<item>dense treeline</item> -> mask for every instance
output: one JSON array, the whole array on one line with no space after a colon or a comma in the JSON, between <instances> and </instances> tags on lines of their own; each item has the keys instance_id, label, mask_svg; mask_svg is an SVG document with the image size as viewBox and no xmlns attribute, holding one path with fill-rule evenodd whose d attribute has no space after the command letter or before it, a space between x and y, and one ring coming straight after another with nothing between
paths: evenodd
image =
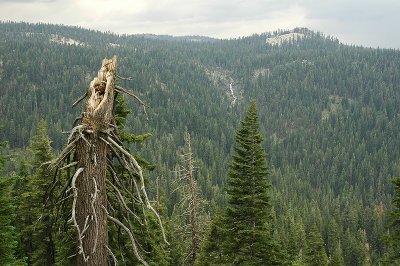
<instances>
[{"instance_id":1,"label":"dense treeline","mask_svg":"<svg viewBox=\"0 0 400 266\"><path fill-rule=\"evenodd\" d=\"M17 177L24 176L22 183L27 185L39 175L32 165L22 162L28 157L35 157L26 151L41 119L46 120L53 149L58 151L64 146L66 135L61 132L70 130L72 123L80 114L80 107L72 109L72 103L83 94L100 59L116 54L119 59L120 75L133 77L132 81L121 80L122 87L133 89L152 108L148 111L149 119L133 101L127 103L133 111L127 121L126 130L137 134L150 133L154 136L139 145L132 145L133 150L155 165L156 169L148 174L153 197L158 198L164 209L164 216L179 220L175 214L180 199L176 189L174 169L179 163L178 151L184 145L183 136L186 131L190 133L196 167L196 175L205 210L212 218L227 205L225 187L230 157L234 142L234 131L252 99L257 101L261 132L266 138L264 146L268 155L272 185L271 199L274 237L285 252L287 261L307 264L306 256L312 243L322 246L328 261L339 261L339 265L361 265L378 264L386 252L384 243L393 193L391 178L400 176L399 154L400 140L400 52L396 50L374 49L342 45L336 39L303 29L295 30L308 37L274 46L266 43L266 38L286 33L282 31L229 40L209 40L192 42L181 39L120 35L46 24L0 23L0 122L4 127L0 133L1 139L8 141L9 147L5 153L13 153L13 157L5 162L3 176L11 176L3 182L6 195L13 197L10 190L13 182L22 182ZM17 186L20 190L15 195L17 205L11 204L10 209L23 203L23 186ZM180 248L172 243L172 258L179 258ZM60 44L62 38L75 40L76 44ZM30 262L30 254L17 257L22 261ZM230 84L238 100L234 103L230 90ZM177 230L171 222L171 233ZM5 199L5 208L12 199ZM217 222L208 223L212 229ZM19 246L17 254L24 254Z\"/></svg>"}]
</instances>

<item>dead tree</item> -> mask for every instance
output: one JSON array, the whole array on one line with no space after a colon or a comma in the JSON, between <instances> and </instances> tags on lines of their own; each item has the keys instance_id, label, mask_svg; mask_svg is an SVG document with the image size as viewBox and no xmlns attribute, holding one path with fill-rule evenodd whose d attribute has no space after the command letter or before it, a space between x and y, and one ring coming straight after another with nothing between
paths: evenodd
<instances>
[{"instance_id":1,"label":"dead tree","mask_svg":"<svg viewBox=\"0 0 400 266\"><path fill-rule=\"evenodd\" d=\"M147 265L146 261L141 256L131 223L132 219L139 219L133 208L128 206L126 195L130 197L130 202L140 203L154 214L158 221L165 242L167 242L160 216L150 203L145 187L143 172L141 167L133 155L131 155L123 145L118 136L118 130L113 116L114 100L117 93L124 93L136 98L145 110L146 106L134 93L115 85L116 78L120 78L116 72L116 56L111 59L104 59L97 76L91 82L87 92L73 106L86 98L82 117L78 120L79 124L74 127L70 133L67 146L55 160L49 162L49 167L58 170L67 170L67 176L71 168L75 168L75 174L67 178L67 183L61 188L57 200L64 203L67 198L72 198L70 223L75 229L77 237L77 253L71 255L76 257L77 265L109 265L109 258L113 258L115 266L117 262L112 250L108 246L108 221L113 223L123 231L130 238L133 253L142 264ZM121 178L113 166L113 161L117 161L129 175L129 178ZM112 193L117 202L112 202L107 199L107 193ZM56 179L51 190L61 181ZM118 211L118 220L115 209L123 210L122 215ZM70 162L71 155L74 155L74 161ZM49 197L55 196L50 190Z\"/></svg>"},{"instance_id":2,"label":"dead tree","mask_svg":"<svg viewBox=\"0 0 400 266\"><path fill-rule=\"evenodd\" d=\"M193 265L199 252L201 242L202 228L202 224L201 217L202 211L200 207L201 200L199 195L197 182L194 175L194 170L195 170L190 136L189 132L185 132L184 138L185 142L185 147L183 152L181 155L181 163L178 167L177 173L179 185L177 190L180 190L183 195L179 208L183 210L183 214L188 222L184 226L183 230L190 235L190 245L184 261L185 265Z\"/></svg>"}]
</instances>

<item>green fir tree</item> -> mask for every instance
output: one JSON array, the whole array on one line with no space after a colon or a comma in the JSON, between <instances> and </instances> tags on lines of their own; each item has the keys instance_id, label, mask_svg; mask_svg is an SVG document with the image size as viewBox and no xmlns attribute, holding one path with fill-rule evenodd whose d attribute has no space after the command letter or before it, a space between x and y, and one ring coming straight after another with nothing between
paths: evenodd
<instances>
[{"instance_id":1,"label":"green fir tree","mask_svg":"<svg viewBox=\"0 0 400 266\"><path fill-rule=\"evenodd\" d=\"M391 214L391 225L389 233L386 237L386 252L384 257L381 262L385 265L400 265L400 177L391 179L394 186L394 193L392 201L394 208Z\"/></svg>"},{"instance_id":2,"label":"green fir tree","mask_svg":"<svg viewBox=\"0 0 400 266\"><path fill-rule=\"evenodd\" d=\"M14 201L12 195L12 190L14 183L14 179L11 177L0 176L0 265L11 266L19 265L23 265L22 261L16 259L17 239L17 234L15 226L15 206ZM0 151L0 171L3 165L4 159ZM5 142L0 142L0 150L4 148L6 144Z\"/></svg>"},{"instance_id":3,"label":"green fir tree","mask_svg":"<svg viewBox=\"0 0 400 266\"><path fill-rule=\"evenodd\" d=\"M325 251L324 244L321 234L317 227L315 223L314 223L311 228L307 238L305 251L304 258L303 260L306 265L313 266L324 266L328 265L328 258Z\"/></svg>"},{"instance_id":4,"label":"green fir tree","mask_svg":"<svg viewBox=\"0 0 400 266\"><path fill-rule=\"evenodd\" d=\"M201 266L224 265L231 265L226 255L223 250L223 245L226 243L227 239L226 229L224 227L224 218L219 209L214 216L207 234L205 239L202 244L201 249L199 256L196 261L195 265Z\"/></svg>"},{"instance_id":5,"label":"green fir tree","mask_svg":"<svg viewBox=\"0 0 400 266\"><path fill-rule=\"evenodd\" d=\"M228 205L225 219L227 238L223 246L225 247L225 253L231 262L235 265L275 265L280 264L280 258L277 254L277 245L274 241L270 232L272 218L269 192L271 185L269 179L269 174L266 161L266 155L262 146L263 138L260 134L256 103L252 102L247 112L245 117L241 122L241 127L237 130L235 140L234 152L230 166L227 183Z\"/></svg>"},{"instance_id":6,"label":"green fir tree","mask_svg":"<svg viewBox=\"0 0 400 266\"><path fill-rule=\"evenodd\" d=\"M15 219L19 222L15 224L16 229L18 233L18 242L16 254L17 258L24 261L28 261L27 253L26 251L28 247L26 246L28 239L27 240L22 232L23 232L30 219L29 215L26 211L26 207L25 202L22 195L27 191L27 187L28 181L30 177L31 168L27 159L25 158L21 160L18 166L18 170L14 185L12 194L15 200ZM29 243L31 242L29 238Z\"/></svg>"},{"instance_id":7,"label":"green fir tree","mask_svg":"<svg viewBox=\"0 0 400 266\"><path fill-rule=\"evenodd\" d=\"M50 161L53 156L51 145L47 130L46 122L42 119L37 126L36 134L32 137L29 149L32 153L32 159L31 164L33 168L33 174L27 178L26 190L21 196L22 202L18 212L21 216L21 222L24 223L21 234L23 244L25 248L25 253L28 258L29 265L54 265L55 261L55 247L53 239L51 219L51 214L44 209L47 198L46 193L52 182L52 177L47 168L42 166L46 162Z\"/></svg>"},{"instance_id":8,"label":"green fir tree","mask_svg":"<svg viewBox=\"0 0 400 266\"><path fill-rule=\"evenodd\" d=\"M329 266L343 266L345 265L343 256L342 251L340 245L340 241L339 244L336 245L336 248L335 248L329 261Z\"/></svg>"},{"instance_id":9,"label":"green fir tree","mask_svg":"<svg viewBox=\"0 0 400 266\"><path fill-rule=\"evenodd\" d=\"M395 187L395 193L393 199L393 204L395 208L392 213L392 218L391 237L391 241L393 249L392 251L391 260L394 263L398 263L400 266L400 178L396 178L392 180L392 181Z\"/></svg>"},{"instance_id":10,"label":"green fir tree","mask_svg":"<svg viewBox=\"0 0 400 266\"><path fill-rule=\"evenodd\" d=\"M17 245L16 232L14 224L14 217L15 207L12 200L11 191L13 183L13 179L10 177L0 177L0 241L0 265L16 265L15 252Z\"/></svg>"}]
</instances>

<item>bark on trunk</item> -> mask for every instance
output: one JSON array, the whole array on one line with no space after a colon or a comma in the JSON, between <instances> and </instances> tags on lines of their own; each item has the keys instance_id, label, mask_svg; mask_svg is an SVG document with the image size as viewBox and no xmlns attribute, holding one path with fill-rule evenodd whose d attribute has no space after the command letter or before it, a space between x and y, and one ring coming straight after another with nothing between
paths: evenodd
<instances>
[{"instance_id":1,"label":"bark on trunk","mask_svg":"<svg viewBox=\"0 0 400 266\"><path fill-rule=\"evenodd\" d=\"M83 254L79 254L77 261L77 265L108 265L108 252L106 248L108 242L107 215L102 206L107 207L106 182L106 167L107 163L106 158L107 152L107 148L105 143L97 139L95 135L92 134L86 137L90 145L81 139L77 144L77 148L76 152L79 159L78 164L78 168L84 168L83 173L76 179L76 187L78 191L78 196L76 206L76 214L77 222L80 227L80 231L85 229L85 223L88 227L84 234L82 241L83 251L86 257L85 259Z\"/></svg>"}]
</instances>

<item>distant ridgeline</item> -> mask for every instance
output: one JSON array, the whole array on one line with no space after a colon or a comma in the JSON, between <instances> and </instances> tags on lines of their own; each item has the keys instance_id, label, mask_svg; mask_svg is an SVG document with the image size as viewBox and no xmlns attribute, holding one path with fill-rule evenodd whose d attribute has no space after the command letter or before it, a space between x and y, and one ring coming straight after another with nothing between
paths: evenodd
<instances>
[{"instance_id":1,"label":"distant ridgeline","mask_svg":"<svg viewBox=\"0 0 400 266\"><path fill-rule=\"evenodd\" d=\"M293 237L308 234L314 222L321 233L328 257L333 255L339 244L346 265L356 265L360 259L370 259L374 264L383 256L384 248L382 238L386 228L392 190L389 178L400 175L400 50L375 49L343 45L336 39L305 29L259 34L231 40L219 40L200 36L178 37L150 35L120 35L64 26L7 22L0 25L0 122L4 127L0 134L1 140L7 140L11 149L27 147L39 120L43 118L47 121L50 137L56 150L60 150L67 136L62 131L69 131L74 120L80 115L81 107L72 108L72 103L84 93L102 58L118 55L120 75L132 77L133 81L121 80L121 85L134 91L151 107L148 111L148 121L140 108L129 99L128 106L133 110L127 121L127 130L138 134L150 132L153 136L143 146L135 147L148 160L158 166L150 178L161 177L159 194L165 197L167 213L171 214L175 203L172 196L171 171L178 162L176 151L183 143L183 136L186 129L192 137L193 152L198 164L198 182L210 212L227 203L223 191L233 140L234 131L250 101L256 98L262 133L266 137L265 146L272 169L276 231L280 236L281 244L292 260L304 247L293 245Z\"/></svg>"}]
</instances>

